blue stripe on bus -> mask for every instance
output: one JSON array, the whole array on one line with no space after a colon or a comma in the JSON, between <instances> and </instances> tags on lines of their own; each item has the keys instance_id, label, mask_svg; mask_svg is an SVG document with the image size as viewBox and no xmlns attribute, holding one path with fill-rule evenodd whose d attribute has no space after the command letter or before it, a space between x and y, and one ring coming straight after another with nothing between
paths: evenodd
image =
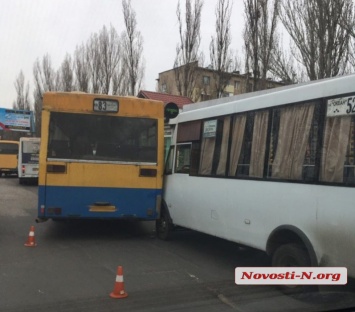
<instances>
[{"instance_id":1,"label":"blue stripe on bus","mask_svg":"<svg viewBox=\"0 0 355 312\"><path fill-rule=\"evenodd\" d=\"M46 186L39 186L38 201L38 217L52 218L69 217L92 218L127 218L132 217L142 219L152 220L158 217L156 210L156 197L163 194L161 189L144 189L122 188L79 187ZM108 203L118 209L114 212L89 212L90 207L98 202ZM62 215L47 214L49 208L62 208ZM41 205L45 206L46 210L45 214L41 214ZM46 198L50 199L46 202ZM151 215L147 212L152 212Z\"/></svg>"}]
</instances>

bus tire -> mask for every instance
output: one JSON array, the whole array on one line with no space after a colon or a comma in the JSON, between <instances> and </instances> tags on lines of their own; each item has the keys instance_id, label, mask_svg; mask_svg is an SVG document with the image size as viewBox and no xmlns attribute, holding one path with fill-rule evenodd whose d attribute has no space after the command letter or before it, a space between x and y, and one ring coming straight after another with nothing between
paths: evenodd
<instances>
[{"instance_id":1,"label":"bus tire","mask_svg":"<svg viewBox=\"0 0 355 312\"><path fill-rule=\"evenodd\" d=\"M276 249L272 257L272 267L311 267L311 261L307 251L302 245L295 243L289 243L280 246ZM287 295L304 295L312 293L318 291L318 287L315 285L278 285L277 288L282 292Z\"/></svg>"},{"instance_id":2,"label":"bus tire","mask_svg":"<svg viewBox=\"0 0 355 312\"><path fill-rule=\"evenodd\" d=\"M160 217L157 221L156 219L156 229L157 237L160 239L165 240L169 240L172 228L172 224L170 220L169 215L165 208L162 208Z\"/></svg>"}]
</instances>

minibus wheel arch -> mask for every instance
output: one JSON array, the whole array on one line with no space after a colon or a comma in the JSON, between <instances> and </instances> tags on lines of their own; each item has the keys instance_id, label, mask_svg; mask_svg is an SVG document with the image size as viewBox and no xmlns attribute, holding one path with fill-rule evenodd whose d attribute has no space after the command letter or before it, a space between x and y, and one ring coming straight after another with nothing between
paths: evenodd
<instances>
[{"instance_id":1,"label":"minibus wheel arch","mask_svg":"<svg viewBox=\"0 0 355 312\"><path fill-rule=\"evenodd\" d=\"M172 218L171 218L169 210L167 205L164 199L162 199L161 207L161 211L164 211L164 214L165 212L170 222L172 223Z\"/></svg>"},{"instance_id":2,"label":"minibus wheel arch","mask_svg":"<svg viewBox=\"0 0 355 312\"><path fill-rule=\"evenodd\" d=\"M168 240L170 237L170 233L173 227L172 220L167 206L164 200L162 200L160 216L156 221L156 231L157 237L163 240Z\"/></svg>"},{"instance_id":3,"label":"minibus wheel arch","mask_svg":"<svg viewBox=\"0 0 355 312\"><path fill-rule=\"evenodd\" d=\"M296 244L304 248L307 252L311 262L311 266L318 266L317 256L312 245L310 241L303 231L296 227L291 225L282 225L273 230L268 239L266 247L266 251L269 256L272 256L279 247L286 244Z\"/></svg>"}]
</instances>

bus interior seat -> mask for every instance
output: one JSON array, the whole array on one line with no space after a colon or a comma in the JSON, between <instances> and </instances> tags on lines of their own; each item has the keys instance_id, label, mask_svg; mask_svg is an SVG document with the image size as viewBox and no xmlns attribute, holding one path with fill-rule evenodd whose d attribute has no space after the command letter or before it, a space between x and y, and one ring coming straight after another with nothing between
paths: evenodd
<instances>
[{"instance_id":1,"label":"bus interior seat","mask_svg":"<svg viewBox=\"0 0 355 312\"><path fill-rule=\"evenodd\" d=\"M82 157L85 155L90 155L92 154L92 150L88 141L79 138L79 139L76 140L74 145L73 146L72 150L73 152L73 156L81 158Z\"/></svg>"},{"instance_id":2,"label":"bus interior seat","mask_svg":"<svg viewBox=\"0 0 355 312\"><path fill-rule=\"evenodd\" d=\"M50 151L49 156L56 157L64 158L70 156L69 141L65 140L52 140L50 144Z\"/></svg>"},{"instance_id":3,"label":"bus interior seat","mask_svg":"<svg viewBox=\"0 0 355 312\"><path fill-rule=\"evenodd\" d=\"M100 142L99 144L98 142L96 154L98 156L110 157L114 157L117 156L118 152L118 150L115 145L116 144L104 142Z\"/></svg>"}]
</instances>

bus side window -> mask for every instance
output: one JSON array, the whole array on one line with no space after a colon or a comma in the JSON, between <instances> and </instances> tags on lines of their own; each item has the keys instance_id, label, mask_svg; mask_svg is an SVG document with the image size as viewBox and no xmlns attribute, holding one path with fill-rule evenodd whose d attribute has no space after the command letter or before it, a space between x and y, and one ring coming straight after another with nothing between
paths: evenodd
<instances>
[{"instance_id":1,"label":"bus side window","mask_svg":"<svg viewBox=\"0 0 355 312\"><path fill-rule=\"evenodd\" d=\"M176 157L175 172L178 173L189 173L190 169L191 157L191 144L181 144L183 145L178 145L176 151Z\"/></svg>"},{"instance_id":2,"label":"bus side window","mask_svg":"<svg viewBox=\"0 0 355 312\"><path fill-rule=\"evenodd\" d=\"M69 141L63 140L52 140L50 144L50 148L49 157L67 158L70 156Z\"/></svg>"},{"instance_id":3,"label":"bus side window","mask_svg":"<svg viewBox=\"0 0 355 312\"><path fill-rule=\"evenodd\" d=\"M87 136L78 136L74 142L73 147L73 157L77 159L81 159L86 155L92 154L92 149L90 149L90 144L88 140Z\"/></svg>"}]
</instances>

